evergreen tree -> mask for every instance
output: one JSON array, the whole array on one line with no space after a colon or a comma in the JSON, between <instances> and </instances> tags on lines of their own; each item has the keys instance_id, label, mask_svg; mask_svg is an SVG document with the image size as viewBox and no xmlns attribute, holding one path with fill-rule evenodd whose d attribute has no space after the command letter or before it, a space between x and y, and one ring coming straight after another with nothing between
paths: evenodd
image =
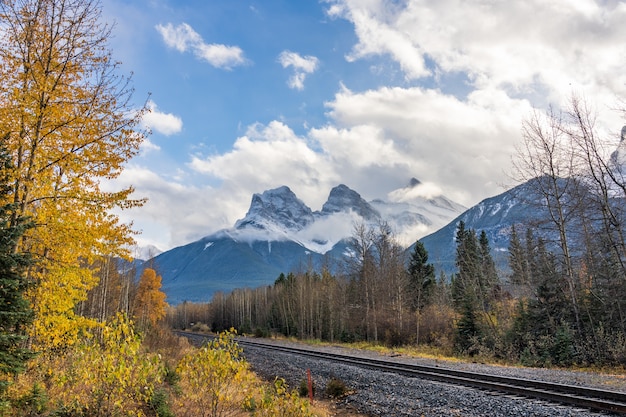
<instances>
[{"instance_id":1,"label":"evergreen tree","mask_svg":"<svg viewBox=\"0 0 626 417\"><path fill-rule=\"evenodd\" d=\"M529 283L528 274L528 258L517 233L515 226L513 225L511 230L511 234L509 248L509 266L511 270L510 282L515 285L526 285Z\"/></svg>"},{"instance_id":2,"label":"evergreen tree","mask_svg":"<svg viewBox=\"0 0 626 417\"><path fill-rule=\"evenodd\" d=\"M456 240L457 244L456 257L456 264L458 271L453 280L452 295L458 310L462 310L466 302L475 305L478 303L479 293L479 287L481 264L478 244L474 230L465 228L465 223L460 220L457 230Z\"/></svg>"},{"instance_id":3,"label":"evergreen tree","mask_svg":"<svg viewBox=\"0 0 626 417\"><path fill-rule=\"evenodd\" d=\"M416 344L420 344L420 335L421 311L425 305L430 304L435 284L435 279L434 266L428 263L428 254L422 242L416 241L415 246L410 258L408 268L408 274L411 298L413 299L412 306L417 315L416 320Z\"/></svg>"},{"instance_id":4,"label":"evergreen tree","mask_svg":"<svg viewBox=\"0 0 626 417\"><path fill-rule=\"evenodd\" d=\"M491 315L493 303L499 296L498 278L486 233L482 231L478 239L474 230L465 228L465 223L460 221L457 231L457 246L456 263L458 271L452 282L452 294L456 310L461 316L457 324L457 337L456 346L462 351L472 353L467 350L476 342L482 343L490 339L489 345L492 345L497 336L497 327Z\"/></svg>"},{"instance_id":5,"label":"evergreen tree","mask_svg":"<svg viewBox=\"0 0 626 417\"><path fill-rule=\"evenodd\" d=\"M28 255L16 252L19 239L27 228L31 227L30 223L15 215L14 204L9 203L11 195L11 188L8 184L8 180L12 166L10 156L7 152L3 141L0 145L0 201L6 202L0 206L0 394L4 392L11 376L23 371L27 360L33 356L31 351L22 347L27 337L26 329L33 319L33 313L29 303L24 297L24 292L31 286L25 275L25 269L32 263Z\"/></svg>"},{"instance_id":6,"label":"evergreen tree","mask_svg":"<svg viewBox=\"0 0 626 417\"><path fill-rule=\"evenodd\" d=\"M457 331L455 345L459 351L468 353L475 340L479 339L481 335L477 314L479 299L478 278L480 267L480 260L475 232L465 228L465 224L462 220L458 225L456 239L457 244L456 263L458 270L452 281L452 295L456 311L461 315L456 325Z\"/></svg>"},{"instance_id":7,"label":"evergreen tree","mask_svg":"<svg viewBox=\"0 0 626 417\"><path fill-rule=\"evenodd\" d=\"M409 260L408 271L411 293L413 297L413 309L419 310L429 303L433 290L435 282L435 272L434 265L428 262L428 253L422 242L416 241L414 249Z\"/></svg>"},{"instance_id":8,"label":"evergreen tree","mask_svg":"<svg viewBox=\"0 0 626 417\"><path fill-rule=\"evenodd\" d=\"M481 271L478 277L479 279L479 287L481 292L480 297L483 303L483 309L487 312L489 304L494 298L499 298L499 281L494 261L491 252L490 244L485 231L482 231L479 238L479 251Z\"/></svg>"}]
</instances>

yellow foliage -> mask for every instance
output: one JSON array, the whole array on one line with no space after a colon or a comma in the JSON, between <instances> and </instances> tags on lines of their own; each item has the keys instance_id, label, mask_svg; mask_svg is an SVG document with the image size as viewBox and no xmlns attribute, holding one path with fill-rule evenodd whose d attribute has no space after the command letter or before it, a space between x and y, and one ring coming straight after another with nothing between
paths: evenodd
<instances>
[{"instance_id":1,"label":"yellow foliage","mask_svg":"<svg viewBox=\"0 0 626 417\"><path fill-rule=\"evenodd\" d=\"M70 404L78 410L88 410L88 414L94 416L124 415L136 416L141 405L147 403L153 393L156 386L162 380L165 370L159 357L141 351L141 339L134 331L132 325L123 314L118 314L109 324L100 327L101 333L99 337L92 334L70 354L70 368L64 373L54 373L53 380L56 387L61 389L54 398L66 405Z\"/></svg>"},{"instance_id":2,"label":"yellow foliage","mask_svg":"<svg viewBox=\"0 0 626 417\"><path fill-rule=\"evenodd\" d=\"M159 356L143 352L141 348L141 339L134 331L132 325L124 315L119 314L109 323L95 327L92 332L84 334L81 341L72 348L56 354L43 354L31 364L32 368L24 378L44 382L50 401L49 408L91 416L143 416L142 410L162 380L165 372L164 366ZM21 391L23 396L24 384L13 387L13 397L18 397Z\"/></svg>"},{"instance_id":3,"label":"yellow foliage","mask_svg":"<svg viewBox=\"0 0 626 417\"><path fill-rule=\"evenodd\" d=\"M310 409L308 401L301 399L295 390L289 391L284 379L276 378L273 385L263 389L263 396L258 408L255 411L254 415L264 417L311 417L315 415Z\"/></svg>"},{"instance_id":4,"label":"yellow foliage","mask_svg":"<svg viewBox=\"0 0 626 417\"><path fill-rule=\"evenodd\" d=\"M68 415L111 416L144 416L144 411L157 387L161 384L165 373L165 367L159 355L144 352L141 346L142 339L135 333L132 323L123 314L119 314L108 323L99 324L81 335L81 340L71 348L53 353L49 352L43 353L30 363L30 369L9 389L8 397L15 406L1 415L14 416L30 415L32 400L26 402L22 399L32 397L32 390L43 390L47 404L39 405L40 410L36 415L52 415L61 410ZM51 414L45 414L43 409L47 409Z\"/></svg>"},{"instance_id":5,"label":"yellow foliage","mask_svg":"<svg viewBox=\"0 0 626 417\"><path fill-rule=\"evenodd\" d=\"M137 293L134 305L134 317L144 326L149 323L153 326L160 320L165 317L167 305L165 301L166 295L160 290L162 278L156 274L155 270L147 267L143 272L138 285Z\"/></svg>"},{"instance_id":6,"label":"yellow foliage","mask_svg":"<svg viewBox=\"0 0 626 417\"><path fill-rule=\"evenodd\" d=\"M96 0L8 0L0 2L0 83L0 132L7 133L6 146L12 156L15 168L11 176L11 198L18 208L17 216L29 216L37 225L25 234L19 250L33 254L38 263L29 274L39 287L29 295L36 315L33 335L39 350L53 349L76 340L78 322L72 310L96 282L87 267L97 256L126 256L123 246L132 242L132 230L111 213L111 209L138 206L142 201L129 199L132 188L111 192L100 189L101 180L114 178L120 174L125 163L137 153L144 135L134 130L145 110L135 111L130 106L130 89L125 78L117 75L117 64L111 57L107 44L109 29L100 22L101 7Z\"/></svg>"},{"instance_id":7,"label":"yellow foliage","mask_svg":"<svg viewBox=\"0 0 626 417\"><path fill-rule=\"evenodd\" d=\"M309 417L314 415L310 410L308 401L301 399L296 391L289 391L283 379L276 379L272 385L263 384L249 369L248 365L241 357L241 350L234 340L235 333L233 329L228 332L223 332L215 339L202 348L188 354L179 363L177 371L181 378L180 382L181 394L178 398L178 415L184 416L219 417L233 415L241 415L242 411L246 410L257 416Z\"/></svg>"},{"instance_id":8,"label":"yellow foliage","mask_svg":"<svg viewBox=\"0 0 626 417\"><path fill-rule=\"evenodd\" d=\"M277 379L270 386L262 381L252 372L241 356L242 351L234 340L234 331L222 333L212 342L200 349L193 349L184 344L186 352L176 368L176 377L168 376L165 363L172 359L143 351L141 338L134 332L132 323L123 314L119 314L107 324L100 324L81 334L81 341L69 349L43 353L29 364L29 370L20 376L9 388L5 403L0 403L0 416L7 417L68 415L101 416L139 416L153 415L152 400L165 392L168 405L177 417L258 416L310 417L314 415L307 400L301 399L295 390L290 391L282 379ZM171 340L178 347L180 342Z\"/></svg>"},{"instance_id":9,"label":"yellow foliage","mask_svg":"<svg viewBox=\"0 0 626 417\"><path fill-rule=\"evenodd\" d=\"M205 346L184 356L178 365L177 370L181 377L180 384L183 393L179 398L181 406L189 416L216 417L226 416L240 410L255 381L254 376L249 370L247 363L240 358L241 350L234 340L234 332L224 332Z\"/></svg>"}]
</instances>

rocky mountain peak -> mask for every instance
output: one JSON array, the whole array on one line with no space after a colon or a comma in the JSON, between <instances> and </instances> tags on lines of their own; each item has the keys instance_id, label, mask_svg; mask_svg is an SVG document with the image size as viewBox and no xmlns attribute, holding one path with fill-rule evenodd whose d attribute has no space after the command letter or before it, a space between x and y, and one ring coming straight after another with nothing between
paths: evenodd
<instances>
[{"instance_id":1,"label":"rocky mountain peak","mask_svg":"<svg viewBox=\"0 0 626 417\"><path fill-rule=\"evenodd\" d=\"M277 188L265 191L261 194L256 193L253 195L250 207L244 219L238 220L234 227L237 229L251 227L259 229L273 229L277 227L281 229L294 230L300 230L313 221L313 215L311 209L294 194L288 186L282 186Z\"/></svg>"},{"instance_id":2,"label":"rocky mountain peak","mask_svg":"<svg viewBox=\"0 0 626 417\"><path fill-rule=\"evenodd\" d=\"M343 184L341 184L331 189L328 199L322 208L321 213L325 215L340 212L347 212L351 210L367 220L371 220L381 217L377 210L376 210L355 191Z\"/></svg>"},{"instance_id":3,"label":"rocky mountain peak","mask_svg":"<svg viewBox=\"0 0 626 417\"><path fill-rule=\"evenodd\" d=\"M409 187L412 188L413 188L421 184L421 181L413 177L409 182Z\"/></svg>"}]
</instances>

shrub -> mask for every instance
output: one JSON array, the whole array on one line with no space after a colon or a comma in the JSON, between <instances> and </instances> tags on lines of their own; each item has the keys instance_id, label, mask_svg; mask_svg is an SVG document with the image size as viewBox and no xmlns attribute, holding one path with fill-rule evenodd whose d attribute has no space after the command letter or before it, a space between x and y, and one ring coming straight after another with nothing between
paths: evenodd
<instances>
[{"instance_id":1,"label":"shrub","mask_svg":"<svg viewBox=\"0 0 626 417\"><path fill-rule=\"evenodd\" d=\"M234 409L241 408L254 380L254 375L249 371L247 363L240 358L241 350L234 340L234 330L223 333L203 347L184 356L177 367L177 372L180 376L181 394L179 398L181 407L188 415L217 417L225 415Z\"/></svg>"},{"instance_id":2,"label":"shrub","mask_svg":"<svg viewBox=\"0 0 626 417\"><path fill-rule=\"evenodd\" d=\"M308 381L307 379L302 379L304 380L301 380L298 388L298 392L300 396L301 397L308 397L309 395ZM315 393L315 385L313 381L312 386L312 394L314 397Z\"/></svg>"},{"instance_id":3,"label":"shrub","mask_svg":"<svg viewBox=\"0 0 626 417\"><path fill-rule=\"evenodd\" d=\"M157 389L153 394L149 402L149 406L151 410L155 413L157 417L175 417L174 413L171 410L168 401L168 397L167 392L163 389Z\"/></svg>"},{"instance_id":4,"label":"shrub","mask_svg":"<svg viewBox=\"0 0 626 417\"><path fill-rule=\"evenodd\" d=\"M32 389L21 396L14 402L14 411L16 411L22 416L38 416L47 410L48 404L48 397L44 388L40 384L36 383L32 387Z\"/></svg>"},{"instance_id":5,"label":"shrub","mask_svg":"<svg viewBox=\"0 0 626 417\"><path fill-rule=\"evenodd\" d=\"M326 395L332 398L340 398L348 394L348 388L345 383L341 380L337 378L333 377L329 381L326 387Z\"/></svg>"},{"instance_id":6,"label":"shrub","mask_svg":"<svg viewBox=\"0 0 626 417\"><path fill-rule=\"evenodd\" d=\"M211 329L210 328L207 324L201 323L196 323L191 327L191 331L196 332L205 333L209 333Z\"/></svg>"},{"instance_id":7,"label":"shrub","mask_svg":"<svg viewBox=\"0 0 626 417\"><path fill-rule=\"evenodd\" d=\"M276 378L273 385L264 388L263 397L255 411L255 416L264 417L274 417L278 416L285 417L314 417L314 414L310 410L308 401L301 399L296 391L289 391L284 379Z\"/></svg>"},{"instance_id":8,"label":"shrub","mask_svg":"<svg viewBox=\"0 0 626 417\"><path fill-rule=\"evenodd\" d=\"M255 330L254 335L255 337L260 338L269 338L271 335L271 333L269 329L260 327L257 327Z\"/></svg>"},{"instance_id":9,"label":"shrub","mask_svg":"<svg viewBox=\"0 0 626 417\"><path fill-rule=\"evenodd\" d=\"M164 372L164 368L158 356L146 353L141 350L141 338L135 333L131 322L122 314L118 314L110 323L102 326L100 339L90 334L64 357L47 361L50 389L49 396L54 399L58 408L63 410L66 415L75 415L86 414L90 416L137 415L137 411L148 404L154 393L156 385L161 382Z\"/></svg>"}]
</instances>

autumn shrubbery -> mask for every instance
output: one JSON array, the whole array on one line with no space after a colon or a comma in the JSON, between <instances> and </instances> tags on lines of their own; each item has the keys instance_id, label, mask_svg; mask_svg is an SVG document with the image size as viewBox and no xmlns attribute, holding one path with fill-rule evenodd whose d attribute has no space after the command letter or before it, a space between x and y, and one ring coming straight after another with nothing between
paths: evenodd
<instances>
[{"instance_id":1,"label":"autumn shrubbery","mask_svg":"<svg viewBox=\"0 0 626 417\"><path fill-rule=\"evenodd\" d=\"M308 402L300 398L296 391L290 391L281 378L270 384L260 381L241 357L241 350L234 340L234 332L225 332L202 348L193 348L185 339L177 338L165 330L152 329L144 336L136 333L133 324L125 315L119 314L107 323L95 327L84 333L79 343L63 351L43 352L30 362L28 371L19 376L9 388L0 406L0 416L12 417L35 416L97 417L138 416L152 417L191 416L213 417L224 416L312 416Z\"/></svg>"},{"instance_id":2,"label":"autumn shrubbery","mask_svg":"<svg viewBox=\"0 0 626 417\"><path fill-rule=\"evenodd\" d=\"M161 385L165 374L165 365L158 355L145 352L142 347L142 338L135 331L131 322L123 314L119 314L109 322L93 328L82 336L79 342L72 347L63 350L43 352L29 364L29 368L8 391L8 401L12 406L5 410L5 415L14 416L30 415L35 416L60 415L73 416L137 416L146 415L145 409L157 387ZM46 397L46 401L27 401L37 389L44 393L37 398Z\"/></svg>"},{"instance_id":3,"label":"autumn shrubbery","mask_svg":"<svg viewBox=\"0 0 626 417\"><path fill-rule=\"evenodd\" d=\"M314 416L309 407L308 401L301 399L296 390L289 390L284 381L277 378L271 386L263 382L250 370L248 365L241 356L242 351L233 339L235 334L233 330L223 333L203 347L188 353L181 359L176 370L180 377L179 385L181 394L176 396L175 412L177 416L196 416L209 417L241 415L268 416Z\"/></svg>"}]
</instances>

